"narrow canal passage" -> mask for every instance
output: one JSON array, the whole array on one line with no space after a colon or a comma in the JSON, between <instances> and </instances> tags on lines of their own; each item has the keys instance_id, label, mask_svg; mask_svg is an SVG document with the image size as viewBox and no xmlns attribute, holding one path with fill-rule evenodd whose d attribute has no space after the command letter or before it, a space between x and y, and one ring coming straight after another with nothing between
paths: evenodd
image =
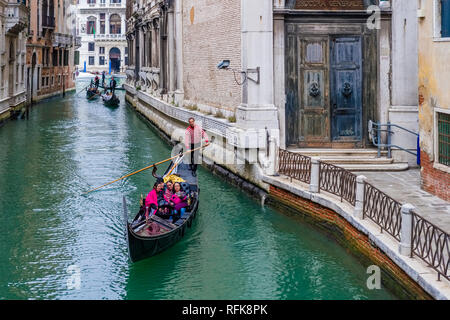
<instances>
[{"instance_id":1,"label":"narrow canal passage","mask_svg":"<svg viewBox=\"0 0 450 320\"><path fill-rule=\"evenodd\" d=\"M331 240L311 227L268 208L264 208L241 192L204 169L200 169L199 176L202 192L198 217L184 239L166 252L133 265L128 261L122 214L122 194L127 196L131 216L137 210L140 195L148 192L154 180L148 171L88 196L81 196L82 192L169 156L170 149L147 124L122 102L119 109L109 109L100 102L88 102L82 93L78 96L72 94L63 99L57 97L32 108L29 120L9 121L0 130L0 299L395 299L387 290L367 290L366 283L368 275L362 265ZM80 271L81 287L73 289L70 277ZM79 90L85 85L79 82Z\"/></svg>"}]
</instances>

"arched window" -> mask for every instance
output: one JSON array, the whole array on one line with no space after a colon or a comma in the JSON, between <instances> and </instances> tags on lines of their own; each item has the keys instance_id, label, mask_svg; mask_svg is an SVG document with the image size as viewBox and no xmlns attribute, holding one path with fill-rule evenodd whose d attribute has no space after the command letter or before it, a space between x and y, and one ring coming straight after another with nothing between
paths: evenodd
<instances>
[{"instance_id":1,"label":"arched window","mask_svg":"<svg viewBox=\"0 0 450 320\"><path fill-rule=\"evenodd\" d=\"M110 17L110 34L120 34L121 32L121 17L117 14L112 14Z\"/></svg>"},{"instance_id":2,"label":"arched window","mask_svg":"<svg viewBox=\"0 0 450 320\"><path fill-rule=\"evenodd\" d=\"M96 18L93 16L91 16L87 18L87 28L86 33L89 34L96 34Z\"/></svg>"}]
</instances>

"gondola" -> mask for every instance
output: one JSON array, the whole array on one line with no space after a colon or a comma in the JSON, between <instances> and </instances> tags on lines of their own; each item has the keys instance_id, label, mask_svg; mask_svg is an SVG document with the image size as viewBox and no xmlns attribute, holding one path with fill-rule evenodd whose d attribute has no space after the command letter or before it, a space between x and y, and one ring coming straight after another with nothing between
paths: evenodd
<instances>
[{"instance_id":1,"label":"gondola","mask_svg":"<svg viewBox=\"0 0 450 320\"><path fill-rule=\"evenodd\" d=\"M86 92L86 96L88 100L92 100L95 97L99 97L100 93L100 92L97 88L93 87L91 88L87 88Z\"/></svg>"},{"instance_id":2,"label":"gondola","mask_svg":"<svg viewBox=\"0 0 450 320\"><path fill-rule=\"evenodd\" d=\"M124 91L126 90L123 85L123 84L120 86L115 88L115 90ZM105 86L101 85L99 85L99 88L105 89ZM111 87L106 86L106 89L108 89Z\"/></svg>"},{"instance_id":3,"label":"gondola","mask_svg":"<svg viewBox=\"0 0 450 320\"><path fill-rule=\"evenodd\" d=\"M115 107L119 106L120 102L120 99L114 94L109 94L105 93L101 95L105 106L111 107Z\"/></svg>"},{"instance_id":4,"label":"gondola","mask_svg":"<svg viewBox=\"0 0 450 320\"><path fill-rule=\"evenodd\" d=\"M128 212L125 197L123 199L123 211L126 229L125 231L127 239L129 256L131 261L136 262L151 257L164 251L172 246L184 237L186 230L191 227L192 222L197 213L199 201L199 190L197 177L193 176L189 165L181 162L177 167L173 161L166 171L166 175L175 165L176 169L170 174L174 173L179 177L186 181L182 183L184 191L189 195L190 203L184 215L173 223L154 215L150 217L151 224L157 224L160 229L156 232L152 232L152 226L147 225L145 221L139 222L142 216L145 212L145 208L142 199L140 210L131 223L128 220Z\"/></svg>"}]
</instances>

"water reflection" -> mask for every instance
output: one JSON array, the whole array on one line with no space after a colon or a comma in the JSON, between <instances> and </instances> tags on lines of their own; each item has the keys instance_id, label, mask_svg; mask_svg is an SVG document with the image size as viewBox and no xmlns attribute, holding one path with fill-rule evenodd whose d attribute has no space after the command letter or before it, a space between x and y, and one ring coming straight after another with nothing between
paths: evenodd
<instances>
[{"instance_id":1,"label":"water reflection","mask_svg":"<svg viewBox=\"0 0 450 320\"><path fill-rule=\"evenodd\" d=\"M125 105L122 91L120 108L112 109L103 106L101 100L87 101L83 94L51 99L33 108L29 120L10 121L0 129L0 298L5 299L388 299L394 297L385 291L370 291L365 287L366 277L365 269L339 246L322 234L293 218L282 215L268 208L261 208L258 203L205 170L200 169L201 201L198 218L183 240L167 251L155 257L133 264L128 261L122 214L122 195L127 197L130 217L137 211L140 195L148 192L154 180L148 171L83 197L83 192L170 156L170 149L147 124ZM81 290L69 289L67 267L77 265L81 272ZM79 90L86 85L78 82Z\"/></svg>"}]
</instances>

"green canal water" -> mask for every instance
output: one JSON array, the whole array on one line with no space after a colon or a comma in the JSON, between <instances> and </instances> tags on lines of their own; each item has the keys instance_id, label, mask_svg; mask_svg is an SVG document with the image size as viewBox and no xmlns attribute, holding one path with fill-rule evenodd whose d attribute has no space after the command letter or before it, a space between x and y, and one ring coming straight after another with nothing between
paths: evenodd
<instances>
[{"instance_id":1,"label":"green canal water","mask_svg":"<svg viewBox=\"0 0 450 320\"><path fill-rule=\"evenodd\" d=\"M50 99L32 108L28 120L10 121L0 128L0 299L396 299L387 290L369 290L366 286L368 275L365 268L330 238L298 220L266 207L261 207L259 203L204 169L198 170L202 192L198 217L184 239L162 254L135 264L129 263L122 214L122 195L127 196L130 218L138 208L139 195L148 193L154 180L148 171L86 196L80 195L85 191L170 156L170 148L132 109L126 106L122 95L122 105L116 109L106 108L100 101L88 102L84 95L69 94L64 98ZM79 270L81 286L73 288L73 270ZM79 90L85 85L78 83Z\"/></svg>"}]
</instances>

